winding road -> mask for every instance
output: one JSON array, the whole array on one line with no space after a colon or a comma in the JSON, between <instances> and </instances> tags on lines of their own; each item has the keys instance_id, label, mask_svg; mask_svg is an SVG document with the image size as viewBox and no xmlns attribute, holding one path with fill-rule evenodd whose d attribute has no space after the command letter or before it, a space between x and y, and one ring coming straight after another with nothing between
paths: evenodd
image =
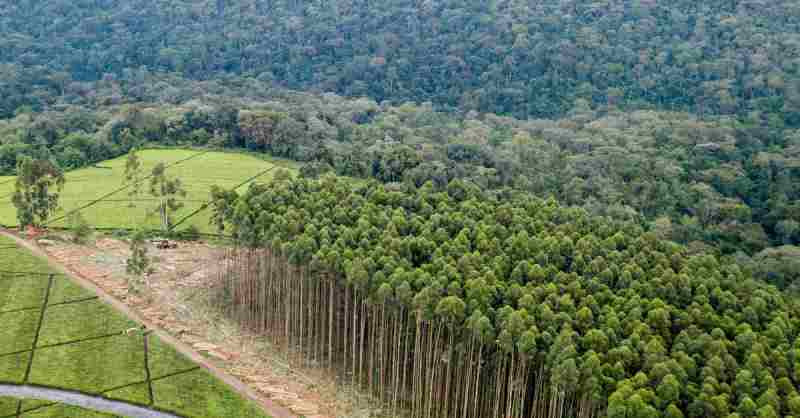
<instances>
[{"instance_id":1,"label":"winding road","mask_svg":"<svg viewBox=\"0 0 800 418\"><path fill-rule=\"evenodd\" d=\"M115 414L131 418L181 418L176 415L153 410L125 402L112 400L69 391L24 385L10 385L0 384L0 396L8 396L18 398L43 400L66 404L100 412Z\"/></svg>"}]
</instances>

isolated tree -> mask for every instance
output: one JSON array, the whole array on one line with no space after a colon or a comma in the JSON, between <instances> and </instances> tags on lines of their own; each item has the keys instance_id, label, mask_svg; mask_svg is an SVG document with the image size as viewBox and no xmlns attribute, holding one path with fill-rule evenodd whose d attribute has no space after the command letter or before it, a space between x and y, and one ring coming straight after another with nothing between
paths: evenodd
<instances>
[{"instance_id":1,"label":"isolated tree","mask_svg":"<svg viewBox=\"0 0 800 418\"><path fill-rule=\"evenodd\" d=\"M151 261L148 252L146 241L146 236L144 231L140 230L135 232L130 241L130 249L131 255L126 261L126 273L139 276L152 272Z\"/></svg>"},{"instance_id":2,"label":"isolated tree","mask_svg":"<svg viewBox=\"0 0 800 418\"><path fill-rule=\"evenodd\" d=\"M73 242L80 244L86 244L92 234L92 228L80 211L74 211L68 216L67 221L70 228Z\"/></svg>"},{"instance_id":3,"label":"isolated tree","mask_svg":"<svg viewBox=\"0 0 800 418\"><path fill-rule=\"evenodd\" d=\"M12 202L16 209L20 228L30 225L37 227L45 224L58 207L59 194L65 183L65 179L61 170L48 160L35 160L28 157L22 157L17 164L17 177L15 185L15 191L12 197Z\"/></svg>"},{"instance_id":4,"label":"isolated tree","mask_svg":"<svg viewBox=\"0 0 800 418\"><path fill-rule=\"evenodd\" d=\"M233 216L234 207L238 195L235 190L227 190L217 185L213 185L211 188L211 199L210 204L212 213L211 218L211 223L215 226L218 233L222 234L225 229L225 222Z\"/></svg>"},{"instance_id":5,"label":"isolated tree","mask_svg":"<svg viewBox=\"0 0 800 418\"><path fill-rule=\"evenodd\" d=\"M185 197L187 193L183 188L181 181L177 178L172 179L167 176L164 163L159 163L152 170L150 185L150 194L159 201L156 211L159 215L161 220L162 230L166 232L171 226L170 212L173 212L183 207L183 203L178 198Z\"/></svg>"},{"instance_id":6,"label":"isolated tree","mask_svg":"<svg viewBox=\"0 0 800 418\"><path fill-rule=\"evenodd\" d=\"M142 165L137 153L139 149L133 148L129 153L126 160L124 175L124 183L129 185L128 193L127 193L130 200L129 207L135 207L135 201L139 196L141 192L141 171Z\"/></svg>"}]
</instances>

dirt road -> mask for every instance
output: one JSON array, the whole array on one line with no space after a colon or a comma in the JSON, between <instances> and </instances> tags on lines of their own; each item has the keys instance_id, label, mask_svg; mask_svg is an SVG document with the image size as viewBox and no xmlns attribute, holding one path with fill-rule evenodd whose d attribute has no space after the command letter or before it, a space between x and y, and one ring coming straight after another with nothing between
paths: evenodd
<instances>
[{"instance_id":1,"label":"dirt road","mask_svg":"<svg viewBox=\"0 0 800 418\"><path fill-rule=\"evenodd\" d=\"M44 251L37 245L21 238L11 231L0 229L0 234L12 239L21 246L29 250L35 255L45 259L53 269L70 277L77 283L88 290L97 294L100 299L111 305L132 319L140 323L153 332L165 342L200 365L241 394L257 403L270 415L274 418L294 418L299 417L288 409L277 404L215 365L197 351L188 345L175 338L158 325L144 316L140 315L126 304L117 299L88 279L66 267L57 259Z\"/></svg>"}]
</instances>

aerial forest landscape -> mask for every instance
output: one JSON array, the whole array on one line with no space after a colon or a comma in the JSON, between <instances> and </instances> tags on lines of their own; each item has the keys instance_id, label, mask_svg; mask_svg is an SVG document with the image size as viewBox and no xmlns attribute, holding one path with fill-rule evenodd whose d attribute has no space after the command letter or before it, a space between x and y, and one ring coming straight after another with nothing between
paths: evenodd
<instances>
[{"instance_id":1,"label":"aerial forest landscape","mask_svg":"<svg viewBox=\"0 0 800 418\"><path fill-rule=\"evenodd\" d=\"M0 0L0 418L800 418L800 3L791 0Z\"/></svg>"}]
</instances>

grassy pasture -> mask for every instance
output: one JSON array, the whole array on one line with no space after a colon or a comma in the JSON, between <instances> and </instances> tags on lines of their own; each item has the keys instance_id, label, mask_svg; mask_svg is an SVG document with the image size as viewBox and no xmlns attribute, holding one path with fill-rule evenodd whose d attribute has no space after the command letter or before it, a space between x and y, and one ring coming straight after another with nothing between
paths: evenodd
<instances>
[{"instance_id":1,"label":"grassy pasture","mask_svg":"<svg viewBox=\"0 0 800 418\"><path fill-rule=\"evenodd\" d=\"M66 173L66 185L60 197L60 209L53 217L50 226L59 227L69 226L64 215L100 199L100 201L80 210L86 220L95 228L135 228L141 226L155 229L159 227L159 218L152 213L158 202L149 195L149 178L142 181L141 194L132 201L128 189L118 190L124 186L124 170L126 155L118 158L102 162L93 167L89 167ZM148 149L139 152L143 167L142 174L148 175L154 166L161 162L168 164L167 175L172 178L179 178L188 194L182 199L184 206L171 216L175 223L196 212L209 198L211 186L216 185L226 188L241 186L238 190L245 190L249 179L258 176L257 181L262 182L268 180L276 167L281 166L293 170L291 163L280 161L268 161L246 154L173 149ZM14 188L13 178L0 178L0 225L17 226L16 211L9 200ZM208 224L208 211L201 211L181 224L179 229L193 225L203 232L213 232Z\"/></svg>"},{"instance_id":2,"label":"grassy pasture","mask_svg":"<svg viewBox=\"0 0 800 418\"><path fill-rule=\"evenodd\" d=\"M64 276L51 271L45 262L17 246L10 239L0 236L0 264L5 271L37 272L41 274L0 274L0 383L27 384L64 389L124 401L171 412L184 417L267 418L257 408L199 366L153 335L146 336L137 330L138 325ZM63 405L52 405L38 401L0 398L0 418L15 417L17 405L22 405L23 417L102 417L109 416Z\"/></svg>"}]
</instances>

